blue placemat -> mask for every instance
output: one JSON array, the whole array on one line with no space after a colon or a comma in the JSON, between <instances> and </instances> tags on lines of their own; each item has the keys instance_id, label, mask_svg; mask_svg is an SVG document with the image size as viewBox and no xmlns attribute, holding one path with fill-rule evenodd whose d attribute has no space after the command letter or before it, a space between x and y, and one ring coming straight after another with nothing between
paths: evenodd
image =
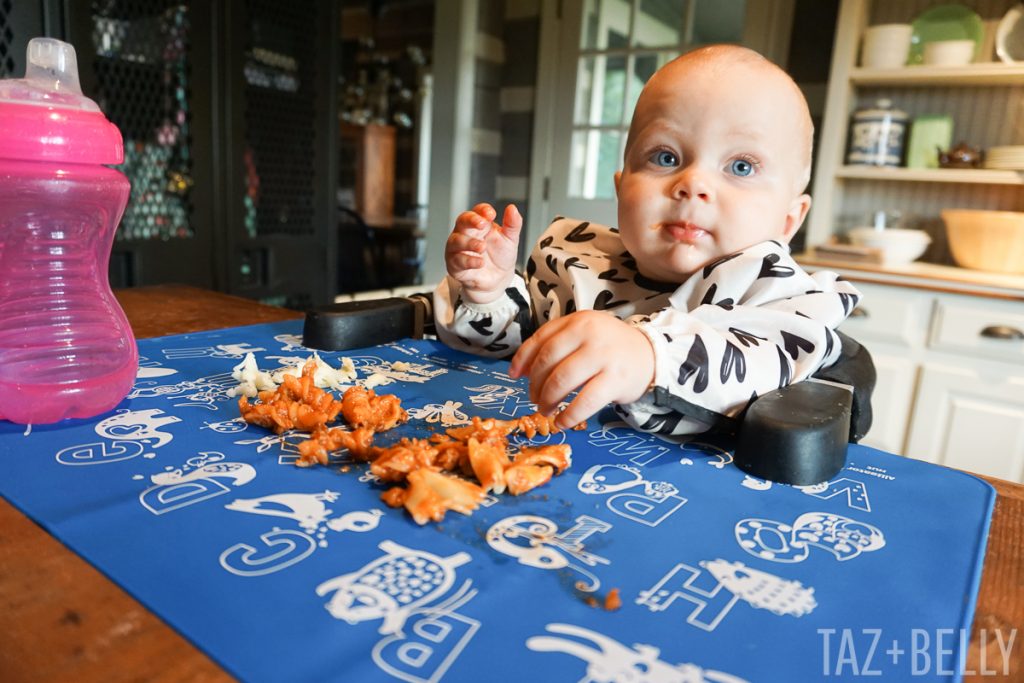
<instances>
[{"instance_id":1,"label":"blue placemat","mask_svg":"<svg viewBox=\"0 0 1024 683\"><path fill-rule=\"evenodd\" d=\"M587 431L556 434L546 441L572 444L573 466L549 484L521 497L495 496L469 518L452 512L440 524L419 527L402 511L385 507L365 464L300 469L293 465L298 436L279 437L239 421L230 370L251 350L264 370L295 363L310 355L300 344L300 321L142 340L140 376L132 393L116 410L96 418L31 429L0 421L0 494L131 593L233 674L244 680L403 681L696 681L855 679L875 671L890 678L960 679L995 493L989 485L964 473L851 445L846 468L828 484L800 489L748 478L733 466L730 451L707 443L671 444L612 422L592 420ZM342 354L353 359L362 380L375 372L397 380L377 391L397 393L412 416L408 424L378 438L384 442L457 424L474 415L509 418L531 412L524 383L509 380L506 363L466 356L432 341L407 342L322 357L336 366ZM621 595L622 608L611 612L599 606L613 588Z\"/></svg>"}]
</instances>

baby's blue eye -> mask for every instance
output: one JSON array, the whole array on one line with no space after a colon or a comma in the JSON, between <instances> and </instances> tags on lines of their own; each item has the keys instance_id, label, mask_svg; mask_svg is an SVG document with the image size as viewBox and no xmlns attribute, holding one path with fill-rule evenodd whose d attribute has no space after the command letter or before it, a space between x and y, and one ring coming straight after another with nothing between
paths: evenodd
<instances>
[{"instance_id":1,"label":"baby's blue eye","mask_svg":"<svg viewBox=\"0 0 1024 683\"><path fill-rule=\"evenodd\" d=\"M730 171L737 176L744 177L752 175L754 171L754 167L751 162L743 159L734 159L730 165Z\"/></svg>"},{"instance_id":2,"label":"baby's blue eye","mask_svg":"<svg viewBox=\"0 0 1024 683\"><path fill-rule=\"evenodd\" d=\"M673 153L668 151L662 150L654 153L649 159L657 166L669 167L678 166L678 157Z\"/></svg>"}]
</instances>

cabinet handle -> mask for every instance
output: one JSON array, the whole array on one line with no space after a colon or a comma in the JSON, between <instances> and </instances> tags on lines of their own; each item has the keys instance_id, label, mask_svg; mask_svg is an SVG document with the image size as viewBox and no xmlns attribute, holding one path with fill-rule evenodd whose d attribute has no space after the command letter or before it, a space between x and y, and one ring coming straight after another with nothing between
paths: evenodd
<instances>
[{"instance_id":1,"label":"cabinet handle","mask_svg":"<svg viewBox=\"0 0 1024 683\"><path fill-rule=\"evenodd\" d=\"M1020 340L1024 339L1024 333L1019 329L1005 325L992 325L984 328L980 333L981 336L994 339L1011 340Z\"/></svg>"},{"instance_id":2,"label":"cabinet handle","mask_svg":"<svg viewBox=\"0 0 1024 683\"><path fill-rule=\"evenodd\" d=\"M854 309L849 315L850 318L868 318L870 313L864 308L859 306Z\"/></svg>"}]
</instances>

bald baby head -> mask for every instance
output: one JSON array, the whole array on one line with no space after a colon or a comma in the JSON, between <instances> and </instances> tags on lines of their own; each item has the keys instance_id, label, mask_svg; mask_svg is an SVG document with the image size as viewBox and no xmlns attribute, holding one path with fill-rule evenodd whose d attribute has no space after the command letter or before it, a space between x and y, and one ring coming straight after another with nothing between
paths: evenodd
<instances>
[{"instance_id":1,"label":"bald baby head","mask_svg":"<svg viewBox=\"0 0 1024 683\"><path fill-rule=\"evenodd\" d=\"M813 139L813 125L805 98L797 85L787 73L755 51L734 45L714 45L696 49L673 60L657 71L646 84L638 100L627 138L626 155L640 128L659 111L658 104L674 97L701 97L702 93L723 88L737 89L735 100L746 98L746 103L735 106L772 108L778 135L789 137L796 171L794 178L797 192L803 192L810 180Z\"/></svg>"}]
</instances>

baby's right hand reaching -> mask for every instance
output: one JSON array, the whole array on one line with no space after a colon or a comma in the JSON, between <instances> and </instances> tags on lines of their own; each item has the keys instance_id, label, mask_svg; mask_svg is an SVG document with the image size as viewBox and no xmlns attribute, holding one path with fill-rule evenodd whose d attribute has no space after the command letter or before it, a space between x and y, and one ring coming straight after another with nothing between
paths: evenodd
<instances>
[{"instance_id":1,"label":"baby's right hand reaching","mask_svg":"<svg viewBox=\"0 0 1024 683\"><path fill-rule=\"evenodd\" d=\"M505 208L502 226L494 222L497 212L490 204L482 203L458 216L454 229L447 241L445 253L446 264L449 275L462 284L462 296L471 303L484 304L496 300L513 279L520 233L523 220L517 208L510 204Z\"/></svg>"}]
</instances>

